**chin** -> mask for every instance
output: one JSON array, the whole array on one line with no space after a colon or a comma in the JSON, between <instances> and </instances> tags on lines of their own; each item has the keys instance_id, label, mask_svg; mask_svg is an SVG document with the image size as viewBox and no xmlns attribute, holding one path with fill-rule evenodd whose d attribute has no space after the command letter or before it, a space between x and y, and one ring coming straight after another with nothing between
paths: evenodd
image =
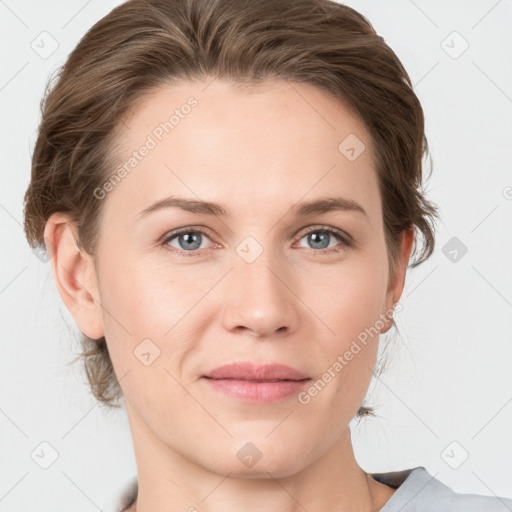
<instances>
[{"instance_id":1,"label":"chin","mask_svg":"<svg viewBox=\"0 0 512 512\"><path fill-rule=\"evenodd\" d=\"M291 476L299 472L310 464L315 458L314 453L307 451L307 447L303 443L296 441L289 443L276 437L271 441L263 437L254 441L236 440L231 446L221 453L212 455L210 461L214 461L213 465L209 465L209 470L221 474L230 474L230 478L249 479L267 479L271 476L277 478L283 478Z\"/></svg>"}]
</instances>

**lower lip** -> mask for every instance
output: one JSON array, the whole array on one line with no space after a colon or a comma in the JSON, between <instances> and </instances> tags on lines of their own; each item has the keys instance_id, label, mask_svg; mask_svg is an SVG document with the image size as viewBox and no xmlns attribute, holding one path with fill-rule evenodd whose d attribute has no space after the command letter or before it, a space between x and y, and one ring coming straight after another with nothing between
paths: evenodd
<instances>
[{"instance_id":1,"label":"lower lip","mask_svg":"<svg viewBox=\"0 0 512 512\"><path fill-rule=\"evenodd\" d=\"M298 381L286 380L275 382L259 382L230 379L221 379L203 378L215 389L221 392L246 402L257 403L268 403L277 402L300 392L311 379L306 379Z\"/></svg>"}]
</instances>

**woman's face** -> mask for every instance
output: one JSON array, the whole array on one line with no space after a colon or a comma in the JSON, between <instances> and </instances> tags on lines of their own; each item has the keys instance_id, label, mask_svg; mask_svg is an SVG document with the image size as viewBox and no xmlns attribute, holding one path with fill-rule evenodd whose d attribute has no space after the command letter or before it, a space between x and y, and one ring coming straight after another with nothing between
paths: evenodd
<instances>
[{"instance_id":1,"label":"woman's face","mask_svg":"<svg viewBox=\"0 0 512 512\"><path fill-rule=\"evenodd\" d=\"M96 194L103 212L96 263L97 290L101 305L94 312L106 338L116 374L122 386L136 449L174 454L217 473L284 476L295 473L326 453L341 437L360 406L370 382L378 348L376 331L385 332L390 326L389 312L400 295L404 281L390 282L379 191L370 138L363 125L338 102L312 86L281 81L267 82L255 92L241 91L218 79L210 83L186 83L163 88L150 96L125 120L119 133L119 167L126 167ZM224 380L204 377L218 367L234 363L290 366L307 380L290 382L283 378L299 379L298 375L264 373L228 375ZM172 198L174 205L143 213L157 203ZM87 334L86 322L79 327Z\"/></svg>"}]
</instances>

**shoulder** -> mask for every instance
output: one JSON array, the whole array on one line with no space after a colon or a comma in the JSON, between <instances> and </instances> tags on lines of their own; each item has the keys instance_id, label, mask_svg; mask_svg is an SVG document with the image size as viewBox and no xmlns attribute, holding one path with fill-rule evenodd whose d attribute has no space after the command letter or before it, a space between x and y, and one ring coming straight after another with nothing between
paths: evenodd
<instances>
[{"instance_id":1,"label":"shoulder","mask_svg":"<svg viewBox=\"0 0 512 512\"><path fill-rule=\"evenodd\" d=\"M476 494L457 493L445 484L433 476L423 467L419 467L401 472L377 474L380 482L387 483L386 479L397 484L397 478L401 477L402 481L389 501L379 512L393 512L397 511L406 512L503 512L512 511L512 499L498 496L487 496Z\"/></svg>"},{"instance_id":2,"label":"shoulder","mask_svg":"<svg viewBox=\"0 0 512 512\"><path fill-rule=\"evenodd\" d=\"M470 512L505 512L508 510L512 512L512 499L496 496L488 496L471 493L458 493L434 477L430 486L431 490L430 494L427 486L427 493L432 501L437 501L438 506L437 511ZM428 477L432 478L428 473Z\"/></svg>"}]
</instances>

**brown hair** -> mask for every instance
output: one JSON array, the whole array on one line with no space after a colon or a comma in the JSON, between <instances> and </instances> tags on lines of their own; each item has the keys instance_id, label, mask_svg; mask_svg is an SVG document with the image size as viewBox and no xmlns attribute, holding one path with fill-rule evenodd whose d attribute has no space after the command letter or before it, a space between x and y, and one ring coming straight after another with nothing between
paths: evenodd
<instances>
[{"instance_id":1,"label":"brown hair","mask_svg":"<svg viewBox=\"0 0 512 512\"><path fill-rule=\"evenodd\" d=\"M396 269L400 234L410 227L423 237L423 247L419 253L416 236L412 252L417 257L410 266L415 267L427 259L434 250L434 223L438 209L425 198L422 188L422 159L428 152L422 107L413 90L410 78L396 55L377 34L367 19L352 8L327 0L131 0L115 8L88 31L68 57L54 85L49 79L41 106L42 117L32 158L31 181L25 195L25 233L31 247L44 247L43 233L47 219L56 211L68 212L78 231L78 245L94 256L102 209L94 191L102 185L115 163L115 136L123 118L150 92L161 86L179 81L216 76L240 85L254 85L267 79L280 79L311 84L340 100L362 119L372 138L383 207L383 218L391 277ZM113 408L123 393L113 370L105 338L94 339L82 336L84 366L94 397ZM373 408L361 407L356 416L374 415Z\"/></svg>"}]
</instances>

